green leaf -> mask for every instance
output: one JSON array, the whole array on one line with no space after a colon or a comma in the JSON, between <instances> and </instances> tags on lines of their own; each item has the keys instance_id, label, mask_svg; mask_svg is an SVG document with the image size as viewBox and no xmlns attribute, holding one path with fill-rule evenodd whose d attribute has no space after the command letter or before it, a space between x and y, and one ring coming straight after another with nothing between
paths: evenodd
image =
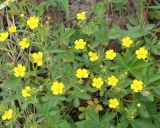
<instances>
[{"instance_id":1,"label":"green leaf","mask_svg":"<svg viewBox=\"0 0 160 128\"><path fill-rule=\"evenodd\" d=\"M117 113L112 112L110 113L105 113L105 114L102 119L101 122L104 123L109 124L109 122L115 118L116 114Z\"/></svg>"},{"instance_id":2,"label":"green leaf","mask_svg":"<svg viewBox=\"0 0 160 128\"><path fill-rule=\"evenodd\" d=\"M160 74L154 74L156 75L152 75L145 84L146 86L158 80L160 80Z\"/></svg>"},{"instance_id":3,"label":"green leaf","mask_svg":"<svg viewBox=\"0 0 160 128\"><path fill-rule=\"evenodd\" d=\"M93 121L91 120L85 120L77 122L76 121L77 128L97 128Z\"/></svg>"},{"instance_id":4,"label":"green leaf","mask_svg":"<svg viewBox=\"0 0 160 128\"><path fill-rule=\"evenodd\" d=\"M93 6L93 12L98 16L103 16L103 15L105 12L106 11L105 6L103 2L99 2Z\"/></svg>"},{"instance_id":5,"label":"green leaf","mask_svg":"<svg viewBox=\"0 0 160 128\"><path fill-rule=\"evenodd\" d=\"M148 112L145 108L141 108L139 111L142 117L144 118L148 118L149 117L149 113Z\"/></svg>"},{"instance_id":6,"label":"green leaf","mask_svg":"<svg viewBox=\"0 0 160 128\"><path fill-rule=\"evenodd\" d=\"M133 70L134 69L145 68L151 65L151 63L138 63L140 62L137 63L133 65L132 65L131 69Z\"/></svg>"},{"instance_id":7,"label":"green leaf","mask_svg":"<svg viewBox=\"0 0 160 128\"><path fill-rule=\"evenodd\" d=\"M65 53L67 51L65 50L55 49L57 50L51 50L48 52L53 53Z\"/></svg>"},{"instance_id":8,"label":"green leaf","mask_svg":"<svg viewBox=\"0 0 160 128\"><path fill-rule=\"evenodd\" d=\"M74 106L77 107L80 105L80 102L78 98L76 96L74 99Z\"/></svg>"},{"instance_id":9,"label":"green leaf","mask_svg":"<svg viewBox=\"0 0 160 128\"><path fill-rule=\"evenodd\" d=\"M118 124L118 128L128 128L129 122L128 124L127 120L122 120L124 121L120 121Z\"/></svg>"},{"instance_id":10,"label":"green leaf","mask_svg":"<svg viewBox=\"0 0 160 128\"><path fill-rule=\"evenodd\" d=\"M154 128L154 126L152 122L150 121L152 120L142 119L134 119L136 120L132 120L131 123L132 127L135 128Z\"/></svg>"},{"instance_id":11,"label":"green leaf","mask_svg":"<svg viewBox=\"0 0 160 128\"><path fill-rule=\"evenodd\" d=\"M95 122L99 122L99 115L96 113L92 111L87 111L87 117L91 120Z\"/></svg>"},{"instance_id":12,"label":"green leaf","mask_svg":"<svg viewBox=\"0 0 160 128\"><path fill-rule=\"evenodd\" d=\"M142 80L143 78L141 73L137 70L129 70L130 73L136 78Z\"/></svg>"},{"instance_id":13,"label":"green leaf","mask_svg":"<svg viewBox=\"0 0 160 128\"><path fill-rule=\"evenodd\" d=\"M69 1L67 0L56 0L57 3L61 5L62 9L66 12L67 19L69 19Z\"/></svg>"},{"instance_id":14,"label":"green leaf","mask_svg":"<svg viewBox=\"0 0 160 128\"><path fill-rule=\"evenodd\" d=\"M0 85L0 87L14 90L16 91L21 83L21 78L13 76L8 80L4 82L4 83Z\"/></svg>"},{"instance_id":15,"label":"green leaf","mask_svg":"<svg viewBox=\"0 0 160 128\"><path fill-rule=\"evenodd\" d=\"M155 124L155 128L159 128L160 120L160 113L159 113L155 115L154 118L154 124L155 122L154 126Z\"/></svg>"},{"instance_id":16,"label":"green leaf","mask_svg":"<svg viewBox=\"0 0 160 128\"><path fill-rule=\"evenodd\" d=\"M91 99L91 98L92 97L84 92L80 92L82 93L78 93L77 96L78 97L82 99L88 100Z\"/></svg>"},{"instance_id":17,"label":"green leaf","mask_svg":"<svg viewBox=\"0 0 160 128\"><path fill-rule=\"evenodd\" d=\"M153 102L154 100L154 96L151 92L147 97L149 100Z\"/></svg>"},{"instance_id":18,"label":"green leaf","mask_svg":"<svg viewBox=\"0 0 160 128\"><path fill-rule=\"evenodd\" d=\"M148 31L154 28L155 26L155 24L149 24L145 25L143 29L146 31Z\"/></svg>"},{"instance_id":19,"label":"green leaf","mask_svg":"<svg viewBox=\"0 0 160 128\"><path fill-rule=\"evenodd\" d=\"M116 56L115 62L116 60L116 63L124 67L127 67L125 60L125 58L119 54Z\"/></svg>"}]
</instances>

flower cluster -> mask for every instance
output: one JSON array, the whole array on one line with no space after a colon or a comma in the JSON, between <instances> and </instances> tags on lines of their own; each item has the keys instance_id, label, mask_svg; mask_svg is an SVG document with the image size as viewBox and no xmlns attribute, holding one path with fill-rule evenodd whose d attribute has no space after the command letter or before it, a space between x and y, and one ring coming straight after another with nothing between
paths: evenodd
<instances>
[{"instance_id":1,"label":"flower cluster","mask_svg":"<svg viewBox=\"0 0 160 128\"><path fill-rule=\"evenodd\" d=\"M31 16L33 17L30 17L27 21L27 25L28 25L31 30L32 28L32 30L37 28L39 23L39 18L37 17Z\"/></svg>"},{"instance_id":2,"label":"flower cluster","mask_svg":"<svg viewBox=\"0 0 160 128\"><path fill-rule=\"evenodd\" d=\"M9 32L12 33L16 32L17 28L16 26L10 26L8 29Z\"/></svg>"},{"instance_id":3,"label":"flower cluster","mask_svg":"<svg viewBox=\"0 0 160 128\"><path fill-rule=\"evenodd\" d=\"M2 117L2 120L8 120L12 118L13 111L11 110L13 109L9 109L5 111Z\"/></svg>"},{"instance_id":4,"label":"flower cluster","mask_svg":"<svg viewBox=\"0 0 160 128\"><path fill-rule=\"evenodd\" d=\"M96 89L100 89L104 83L101 77L97 77L99 78L94 78L93 81L92 86L98 88Z\"/></svg>"},{"instance_id":5,"label":"flower cluster","mask_svg":"<svg viewBox=\"0 0 160 128\"><path fill-rule=\"evenodd\" d=\"M82 69L81 68L77 69L76 73L77 71L76 76L78 78L88 78L89 74L88 70L84 68Z\"/></svg>"},{"instance_id":6,"label":"flower cluster","mask_svg":"<svg viewBox=\"0 0 160 128\"><path fill-rule=\"evenodd\" d=\"M112 75L113 76L108 77L108 83L107 81L108 85L112 86L116 86L119 80L118 81L118 77L117 79L116 77Z\"/></svg>"},{"instance_id":7,"label":"flower cluster","mask_svg":"<svg viewBox=\"0 0 160 128\"><path fill-rule=\"evenodd\" d=\"M145 109L140 105L144 105L143 100L135 100L134 96L138 95L141 91L143 96L147 96L153 92L148 91L148 95L143 95L145 89L148 90L147 81L148 76L145 78L137 73L141 67L146 67L145 63L148 61L152 61L152 57L145 61L149 54L149 46L145 46L137 47L141 44L136 44L136 39L128 36L118 36L122 49L116 49L108 44L111 38L109 33L105 34L107 31L105 21L103 24L103 18L95 18L93 21L87 20L87 12L84 11L77 13L75 22L79 22L78 30L74 33L75 31L71 30L71 34L63 27L62 31L53 33L49 31L50 29L49 22L43 25L39 23L41 18L34 16L27 18L25 23L17 28L15 25L9 26L6 32L0 32L0 42L5 42L8 38L7 47L4 51L9 54L14 63L10 66L14 75L21 78L14 78L26 85L34 85L37 89L39 94L35 96L35 101L39 101L44 104L44 108L49 105L48 98L55 99L56 103L54 107L49 107L49 109L55 108L56 110L60 107L68 104L68 102L73 101L73 104L77 107L84 104L88 104L89 107L85 107L97 112L106 110L105 107L109 108L109 112L112 110L121 114L121 106L127 102L124 106L128 108L136 105L136 111L141 108ZM27 101L34 96L34 88L31 86L27 86L23 87L19 87L21 95L22 102ZM9 120L13 118L13 113L12 109L7 109L2 116L2 120ZM98 13L105 13L102 6L102 11L98 12L94 12L93 17ZM129 105L128 99L136 101L132 105ZM27 15L21 14L21 20L23 21ZM61 32L66 34L66 38L61 36ZM45 36L44 31L47 31L50 35ZM66 111L66 107L64 110L56 112L61 114L61 112ZM68 51L66 52L71 54L63 54L63 51ZM101 2L96 8L104 4ZM27 28L23 31L24 26L25 24ZM125 97L127 100L120 100ZM107 38L107 42L104 36L104 34ZM149 73L146 69L144 72ZM40 23L44 23L43 19ZM12 58L12 54L16 54ZM133 72L135 68L137 72ZM10 43L13 43L10 48ZM13 104L8 104L8 107ZM79 36L75 34L80 33ZM52 111L51 116L54 115ZM18 64L14 67L11 66ZM66 26L69 26L67 22ZM100 99L98 98L103 98L104 100ZM84 102L80 100L81 98ZM18 38L19 36L23 37ZM141 63L141 65L137 64ZM36 109L37 113L38 109Z\"/></svg>"},{"instance_id":8,"label":"flower cluster","mask_svg":"<svg viewBox=\"0 0 160 128\"><path fill-rule=\"evenodd\" d=\"M84 11L82 12L77 13L77 19L80 20L85 20L86 18L86 12Z\"/></svg>"},{"instance_id":9,"label":"flower cluster","mask_svg":"<svg viewBox=\"0 0 160 128\"><path fill-rule=\"evenodd\" d=\"M13 68L14 74L17 78L18 77L23 77L25 75L26 67L21 64L18 64L16 68L15 66L14 70Z\"/></svg>"},{"instance_id":10,"label":"flower cluster","mask_svg":"<svg viewBox=\"0 0 160 128\"><path fill-rule=\"evenodd\" d=\"M137 92L142 90L143 88L143 82L136 79L134 80L133 81L131 85L131 90L132 88L134 92Z\"/></svg>"},{"instance_id":11,"label":"flower cluster","mask_svg":"<svg viewBox=\"0 0 160 128\"><path fill-rule=\"evenodd\" d=\"M64 88L64 84L61 82L56 81L54 82L53 83L51 87L51 89L54 95L63 94Z\"/></svg>"},{"instance_id":12,"label":"flower cluster","mask_svg":"<svg viewBox=\"0 0 160 128\"><path fill-rule=\"evenodd\" d=\"M36 63L38 67L39 66L42 66L43 61L42 63L43 55L43 53L41 52L37 52L39 53L33 53L32 55L33 63Z\"/></svg>"},{"instance_id":13,"label":"flower cluster","mask_svg":"<svg viewBox=\"0 0 160 128\"><path fill-rule=\"evenodd\" d=\"M8 37L9 33L8 35L8 32L1 32L0 35L0 42L4 42Z\"/></svg>"},{"instance_id":14,"label":"flower cluster","mask_svg":"<svg viewBox=\"0 0 160 128\"><path fill-rule=\"evenodd\" d=\"M26 86L25 89L22 90L22 93L23 97L30 97L31 95L30 91L31 93L31 89L30 86Z\"/></svg>"},{"instance_id":15,"label":"flower cluster","mask_svg":"<svg viewBox=\"0 0 160 128\"><path fill-rule=\"evenodd\" d=\"M116 56L116 51L115 53L113 49L109 49L111 50L108 50L105 52L106 56L105 55L106 59L111 60L113 60Z\"/></svg>"},{"instance_id":16,"label":"flower cluster","mask_svg":"<svg viewBox=\"0 0 160 128\"><path fill-rule=\"evenodd\" d=\"M146 59L148 54L148 51L143 47L139 48L138 50L136 50L135 54L136 54L138 59Z\"/></svg>"},{"instance_id":17,"label":"flower cluster","mask_svg":"<svg viewBox=\"0 0 160 128\"><path fill-rule=\"evenodd\" d=\"M129 37L128 36L122 39L122 45L128 48L129 47L133 44L133 40Z\"/></svg>"},{"instance_id":18,"label":"flower cluster","mask_svg":"<svg viewBox=\"0 0 160 128\"><path fill-rule=\"evenodd\" d=\"M88 55L90 58L88 58L92 61L94 61L98 60L98 55L97 54L93 52L89 52Z\"/></svg>"},{"instance_id":19,"label":"flower cluster","mask_svg":"<svg viewBox=\"0 0 160 128\"><path fill-rule=\"evenodd\" d=\"M27 38L25 38L19 42L19 45L21 48L22 49L28 48L30 45L30 44Z\"/></svg>"},{"instance_id":20,"label":"flower cluster","mask_svg":"<svg viewBox=\"0 0 160 128\"><path fill-rule=\"evenodd\" d=\"M82 49L80 50L84 49L84 48L86 44L86 42L82 39L78 39L80 40L76 40L75 43L75 49Z\"/></svg>"},{"instance_id":21,"label":"flower cluster","mask_svg":"<svg viewBox=\"0 0 160 128\"><path fill-rule=\"evenodd\" d=\"M109 102L109 107L115 109L113 108L117 108L119 105L119 101L115 98L114 99L110 99Z\"/></svg>"}]
</instances>

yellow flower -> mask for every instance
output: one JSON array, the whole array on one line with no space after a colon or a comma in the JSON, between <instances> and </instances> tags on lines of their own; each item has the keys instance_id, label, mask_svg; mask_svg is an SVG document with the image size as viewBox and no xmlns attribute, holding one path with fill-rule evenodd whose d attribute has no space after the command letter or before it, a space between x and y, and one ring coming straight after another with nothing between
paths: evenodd
<instances>
[{"instance_id":1,"label":"yellow flower","mask_svg":"<svg viewBox=\"0 0 160 128\"><path fill-rule=\"evenodd\" d=\"M63 94L64 86L62 82L55 81L55 83L54 81L51 87L51 89L54 95Z\"/></svg>"},{"instance_id":2,"label":"yellow flower","mask_svg":"<svg viewBox=\"0 0 160 128\"><path fill-rule=\"evenodd\" d=\"M107 81L108 85L112 86L116 86L119 80L114 76L113 75L109 77L108 78L108 83Z\"/></svg>"},{"instance_id":3,"label":"yellow flower","mask_svg":"<svg viewBox=\"0 0 160 128\"><path fill-rule=\"evenodd\" d=\"M21 93L22 93L23 97L30 97L31 96L30 92L31 90L30 86L26 86L25 89L23 89Z\"/></svg>"},{"instance_id":4,"label":"yellow flower","mask_svg":"<svg viewBox=\"0 0 160 128\"><path fill-rule=\"evenodd\" d=\"M95 61L98 60L98 55L96 53L90 52L88 54L90 58L91 61Z\"/></svg>"},{"instance_id":5,"label":"yellow flower","mask_svg":"<svg viewBox=\"0 0 160 128\"><path fill-rule=\"evenodd\" d=\"M134 79L131 85L131 89L135 92L141 91L143 88L143 82L142 81L138 81L136 78L135 81Z\"/></svg>"},{"instance_id":6,"label":"yellow flower","mask_svg":"<svg viewBox=\"0 0 160 128\"><path fill-rule=\"evenodd\" d=\"M83 12L77 13L77 19L80 20L85 20L86 18L86 12L84 10Z\"/></svg>"},{"instance_id":7,"label":"yellow flower","mask_svg":"<svg viewBox=\"0 0 160 128\"><path fill-rule=\"evenodd\" d=\"M82 69L81 68L77 69L76 73L77 71L76 76L78 78L87 78L89 74L88 70L84 68Z\"/></svg>"},{"instance_id":8,"label":"yellow flower","mask_svg":"<svg viewBox=\"0 0 160 128\"><path fill-rule=\"evenodd\" d=\"M0 42L4 42L8 37L9 33L7 32L1 32L0 35Z\"/></svg>"},{"instance_id":9,"label":"yellow flower","mask_svg":"<svg viewBox=\"0 0 160 128\"><path fill-rule=\"evenodd\" d=\"M17 27L16 26L12 26L8 28L9 32L12 33L16 32Z\"/></svg>"},{"instance_id":10,"label":"yellow flower","mask_svg":"<svg viewBox=\"0 0 160 128\"><path fill-rule=\"evenodd\" d=\"M122 39L122 45L128 48L129 47L133 44L133 40L129 37L128 36Z\"/></svg>"},{"instance_id":11,"label":"yellow flower","mask_svg":"<svg viewBox=\"0 0 160 128\"><path fill-rule=\"evenodd\" d=\"M110 99L109 102L109 107L112 108L117 108L119 106L119 102L115 97L114 99Z\"/></svg>"},{"instance_id":12,"label":"yellow flower","mask_svg":"<svg viewBox=\"0 0 160 128\"><path fill-rule=\"evenodd\" d=\"M98 89L102 87L103 83L104 83L101 77L97 77L99 78L95 78L91 81L93 81L92 84L92 86Z\"/></svg>"},{"instance_id":13,"label":"yellow flower","mask_svg":"<svg viewBox=\"0 0 160 128\"><path fill-rule=\"evenodd\" d=\"M43 53L41 52L37 52L39 53L34 53L32 54L33 62L34 63L38 64L37 65L37 66L41 66L42 65Z\"/></svg>"},{"instance_id":14,"label":"yellow flower","mask_svg":"<svg viewBox=\"0 0 160 128\"><path fill-rule=\"evenodd\" d=\"M75 48L78 49L84 49L84 48L86 44L86 41L85 43L83 39L78 39L80 40L77 40L73 43L75 43Z\"/></svg>"},{"instance_id":15,"label":"yellow flower","mask_svg":"<svg viewBox=\"0 0 160 128\"><path fill-rule=\"evenodd\" d=\"M111 49L109 50L108 50L105 52L106 56L105 55L106 59L111 60L113 60L116 56L116 52L113 52L115 51Z\"/></svg>"},{"instance_id":16,"label":"yellow flower","mask_svg":"<svg viewBox=\"0 0 160 128\"><path fill-rule=\"evenodd\" d=\"M141 107L141 103L137 103L137 107Z\"/></svg>"},{"instance_id":17,"label":"yellow flower","mask_svg":"<svg viewBox=\"0 0 160 128\"><path fill-rule=\"evenodd\" d=\"M20 17L23 18L24 16L23 12L22 14L21 12Z\"/></svg>"},{"instance_id":18,"label":"yellow flower","mask_svg":"<svg viewBox=\"0 0 160 128\"><path fill-rule=\"evenodd\" d=\"M136 50L135 54L136 54L138 59L143 59L147 58L148 52L144 47L139 48L138 50Z\"/></svg>"},{"instance_id":19,"label":"yellow flower","mask_svg":"<svg viewBox=\"0 0 160 128\"><path fill-rule=\"evenodd\" d=\"M18 64L16 68L15 66L14 70L13 68L14 74L16 77L23 77L25 75L26 67L24 66L21 65L23 64Z\"/></svg>"},{"instance_id":20,"label":"yellow flower","mask_svg":"<svg viewBox=\"0 0 160 128\"><path fill-rule=\"evenodd\" d=\"M32 30L38 27L39 22L39 18L37 17L31 16L33 17L30 17L27 21L27 25L31 28L29 29L33 29Z\"/></svg>"},{"instance_id":21,"label":"yellow flower","mask_svg":"<svg viewBox=\"0 0 160 128\"><path fill-rule=\"evenodd\" d=\"M8 118L8 120L12 118L12 113L13 113L12 109L9 109L5 111L2 117L2 120L7 120Z\"/></svg>"},{"instance_id":22,"label":"yellow flower","mask_svg":"<svg viewBox=\"0 0 160 128\"><path fill-rule=\"evenodd\" d=\"M22 49L28 48L30 45L30 43L29 43L27 38L25 38L19 42L19 45L21 48Z\"/></svg>"}]
</instances>

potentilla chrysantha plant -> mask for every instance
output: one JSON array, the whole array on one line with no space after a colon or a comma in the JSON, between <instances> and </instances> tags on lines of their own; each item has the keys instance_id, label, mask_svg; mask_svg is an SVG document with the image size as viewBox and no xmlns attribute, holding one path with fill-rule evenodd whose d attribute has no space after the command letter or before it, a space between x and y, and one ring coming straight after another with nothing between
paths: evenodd
<instances>
[{"instance_id":1,"label":"potentilla chrysantha plant","mask_svg":"<svg viewBox=\"0 0 160 128\"><path fill-rule=\"evenodd\" d=\"M144 0L136 1L128 3L121 0L114 1L114 0L99 2L95 2L92 8L83 8L72 11L73 1L63 0L30 1L24 0L9 4L5 4L4 11L5 18L1 27L0 34L0 115L0 126L7 128L95 128L159 128L160 119L159 108L160 86L160 72L159 57L160 53L159 36L156 35L159 31L158 27L150 23L155 17L150 11L157 6L151 6ZM149 15L145 14L145 18L137 12L135 15L127 15L134 10L126 11L129 7L131 3L143 12L149 11ZM80 1L79 7L84 2ZM146 15L151 18L148 21ZM137 14L140 19L136 18Z\"/></svg>"}]
</instances>

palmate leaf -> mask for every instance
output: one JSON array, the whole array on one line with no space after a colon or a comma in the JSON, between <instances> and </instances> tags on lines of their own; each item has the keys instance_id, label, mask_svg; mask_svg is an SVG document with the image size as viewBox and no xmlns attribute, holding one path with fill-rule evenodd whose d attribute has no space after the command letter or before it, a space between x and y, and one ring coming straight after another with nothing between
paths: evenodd
<instances>
[{"instance_id":1,"label":"palmate leaf","mask_svg":"<svg viewBox=\"0 0 160 128\"><path fill-rule=\"evenodd\" d=\"M103 2L98 2L95 6L94 4L93 11L97 16L103 16L103 15L105 12L106 11L105 6Z\"/></svg>"},{"instance_id":2,"label":"palmate leaf","mask_svg":"<svg viewBox=\"0 0 160 128\"><path fill-rule=\"evenodd\" d=\"M0 87L5 88L12 89L10 90L15 90L15 92L18 88L21 83L22 85L21 81L21 78L13 76L11 78L6 81L2 84L0 84Z\"/></svg>"},{"instance_id":3,"label":"palmate leaf","mask_svg":"<svg viewBox=\"0 0 160 128\"><path fill-rule=\"evenodd\" d=\"M134 119L136 120L132 120L131 123L132 128L155 128L153 122L152 124L151 120L143 119Z\"/></svg>"},{"instance_id":4,"label":"palmate leaf","mask_svg":"<svg viewBox=\"0 0 160 128\"><path fill-rule=\"evenodd\" d=\"M152 64L150 63L134 63L136 64L132 65L132 67L129 67L133 70L134 69L146 68Z\"/></svg>"},{"instance_id":5,"label":"palmate leaf","mask_svg":"<svg viewBox=\"0 0 160 128\"><path fill-rule=\"evenodd\" d=\"M76 123L77 127L78 128L97 128L93 122L92 120L83 120L85 121L81 121Z\"/></svg>"},{"instance_id":6,"label":"palmate leaf","mask_svg":"<svg viewBox=\"0 0 160 128\"><path fill-rule=\"evenodd\" d=\"M61 8L65 11L67 19L69 19L69 1L67 0L56 0L57 3L60 4Z\"/></svg>"},{"instance_id":7,"label":"palmate leaf","mask_svg":"<svg viewBox=\"0 0 160 128\"><path fill-rule=\"evenodd\" d=\"M160 73L158 74L157 74L150 76L146 83L146 86L158 80L160 80Z\"/></svg>"},{"instance_id":8,"label":"palmate leaf","mask_svg":"<svg viewBox=\"0 0 160 128\"><path fill-rule=\"evenodd\" d=\"M57 7L57 6L61 8L66 14L67 20L69 17L69 1L67 0L47 0L47 3L53 7Z\"/></svg>"},{"instance_id":9,"label":"palmate leaf","mask_svg":"<svg viewBox=\"0 0 160 128\"><path fill-rule=\"evenodd\" d=\"M103 128L105 127L101 124L103 123L100 123L99 119L99 115L96 113L92 111L87 111L87 119L82 121L80 121L76 123L77 127L78 128Z\"/></svg>"},{"instance_id":10,"label":"palmate leaf","mask_svg":"<svg viewBox=\"0 0 160 128\"><path fill-rule=\"evenodd\" d=\"M125 69L127 66L127 65L124 57L119 54L117 55L115 60L117 64L123 66Z\"/></svg>"},{"instance_id":11,"label":"palmate leaf","mask_svg":"<svg viewBox=\"0 0 160 128\"><path fill-rule=\"evenodd\" d=\"M115 118L116 114L115 112L110 112L112 113L104 113L106 114L102 117L101 122L102 123L106 126L109 126L112 120Z\"/></svg>"}]
</instances>

